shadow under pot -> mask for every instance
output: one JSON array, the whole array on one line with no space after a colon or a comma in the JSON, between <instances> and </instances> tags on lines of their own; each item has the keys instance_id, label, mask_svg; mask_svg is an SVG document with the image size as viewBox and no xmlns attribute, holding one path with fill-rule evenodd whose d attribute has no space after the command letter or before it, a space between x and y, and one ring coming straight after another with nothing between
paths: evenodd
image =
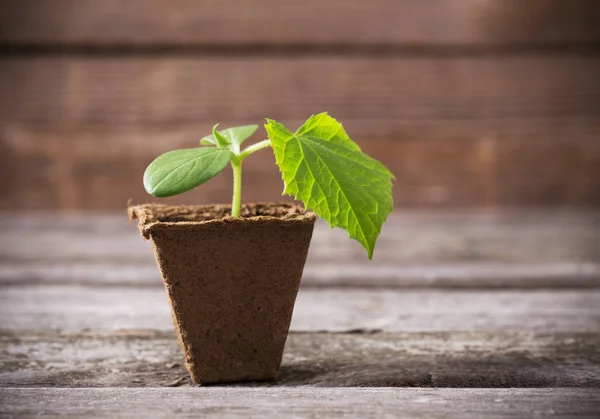
<instances>
[{"instance_id":1,"label":"shadow under pot","mask_svg":"<svg viewBox=\"0 0 600 419\"><path fill-rule=\"evenodd\" d=\"M276 380L279 370L293 310L312 234L316 215L292 204L248 204L241 208L241 218L231 218L229 205L177 206L150 204L128 207L130 220L139 219L138 227L143 237L152 242L156 258L169 298L175 329L185 357L185 365L195 383L213 383Z\"/></svg>"}]
</instances>

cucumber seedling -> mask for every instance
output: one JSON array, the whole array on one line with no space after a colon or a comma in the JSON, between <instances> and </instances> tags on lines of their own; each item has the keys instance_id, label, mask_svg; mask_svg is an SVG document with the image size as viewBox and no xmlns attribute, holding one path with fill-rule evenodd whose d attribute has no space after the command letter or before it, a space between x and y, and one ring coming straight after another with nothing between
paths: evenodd
<instances>
[{"instance_id":1,"label":"cucumber seedling","mask_svg":"<svg viewBox=\"0 0 600 419\"><path fill-rule=\"evenodd\" d=\"M158 157L149 165L144 174L144 186L147 192L156 197L168 197L186 192L208 181L230 165L233 170L233 193L231 217L240 217L242 164L247 157L258 151L269 147L273 149L276 163L280 170L284 184L283 193L303 202L306 209L311 210L328 222L331 227L339 227L347 231L350 237L358 241L367 251L370 260L373 255L374 248L383 224L394 206L391 189L394 176L382 163L364 154L356 143L351 140L340 123L325 112L312 116L294 133L276 121L267 118L265 126L268 138L242 150L241 145L258 129L257 125L238 126L219 131L216 124L211 134L201 139L200 147L170 151Z\"/></svg>"}]
</instances>

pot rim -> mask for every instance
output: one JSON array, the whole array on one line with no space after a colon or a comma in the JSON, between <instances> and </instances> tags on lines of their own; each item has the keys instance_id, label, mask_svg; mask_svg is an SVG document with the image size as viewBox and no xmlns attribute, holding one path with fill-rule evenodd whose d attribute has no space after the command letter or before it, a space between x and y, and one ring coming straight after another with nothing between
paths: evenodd
<instances>
[{"instance_id":1,"label":"pot rim","mask_svg":"<svg viewBox=\"0 0 600 419\"><path fill-rule=\"evenodd\" d=\"M313 224L317 217L315 213L296 204L287 202L260 202L243 204L242 209L264 207L271 208L275 207L283 209L280 215L258 215L235 218L228 214L222 217L197 220L187 220L167 221L161 220L160 214L167 214L171 217L177 216L178 211L185 210L182 215L187 215L199 212L220 211L231 207L230 204L183 205L171 205L152 203L128 206L127 210L130 222L137 219L139 231L145 239L149 239L151 232L158 230L174 230L194 228L219 228L249 225L272 224L279 224L283 226L292 224L305 223Z\"/></svg>"}]
</instances>

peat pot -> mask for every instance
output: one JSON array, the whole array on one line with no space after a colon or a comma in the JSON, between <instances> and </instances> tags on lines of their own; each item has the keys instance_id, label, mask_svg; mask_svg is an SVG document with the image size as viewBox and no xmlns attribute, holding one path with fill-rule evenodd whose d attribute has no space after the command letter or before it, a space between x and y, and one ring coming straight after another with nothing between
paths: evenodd
<instances>
[{"instance_id":1,"label":"peat pot","mask_svg":"<svg viewBox=\"0 0 600 419\"><path fill-rule=\"evenodd\" d=\"M210 383L275 380L277 376L296 298L313 230L316 215L292 204L252 204L241 207L241 218L231 218L229 205L173 206L150 204L128 207L130 219L139 219L138 227L143 237L152 242L156 258L169 298L176 332L185 357L185 364L194 383Z\"/></svg>"}]
</instances>

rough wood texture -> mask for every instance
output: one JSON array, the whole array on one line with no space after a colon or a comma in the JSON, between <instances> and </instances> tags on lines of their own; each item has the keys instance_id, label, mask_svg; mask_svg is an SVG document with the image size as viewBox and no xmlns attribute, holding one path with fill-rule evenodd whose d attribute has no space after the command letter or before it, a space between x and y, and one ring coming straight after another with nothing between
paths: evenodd
<instances>
[{"instance_id":1,"label":"rough wood texture","mask_svg":"<svg viewBox=\"0 0 600 419\"><path fill-rule=\"evenodd\" d=\"M524 417L579 418L596 418L600 412L600 397L595 389L431 389L310 389L239 389L235 388L139 389L108 388L104 389L4 389L0 391L0 413L16 414L30 416L39 414L66 417L114 417L124 414L142 417L146 416L171 418L175 415L194 416L217 415L224 418L276 418L291 416L298 418L332 417L343 416L366 418L396 417L401 414L410 417L445 418L520 418Z\"/></svg>"},{"instance_id":2,"label":"rough wood texture","mask_svg":"<svg viewBox=\"0 0 600 419\"><path fill-rule=\"evenodd\" d=\"M273 117L294 126L313 112L327 110L339 118L365 151L384 161L396 173L395 202L401 206L504 208L511 206L597 207L600 203L600 48L600 3L594 0L458 0L349 2L340 0L291 2L268 0L228 2L91 0L0 0L0 85L0 178L8 180L0 193L0 209L61 208L124 208L127 200L148 201L139 180L147 162L170 147L190 147L216 122L227 125ZM318 225L286 350L279 388L191 388L173 332L165 296L149 249L121 216L88 223L82 218L58 220L55 216L0 217L0 416L160 416L331 417L335 415L453 417L600 417L600 243L598 214L461 214L394 216L384 231L373 264L366 264L363 251L340 233ZM245 201L277 200L282 186L270 154L264 151L245 166ZM231 179L227 172L202 189L170 202L228 202ZM464 387L581 387L576 389L394 389L381 386ZM131 388L141 386L180 386L184 388Z\"/></svg>"},{"instance_id":3,"label":"rough wood texture","mask_svg":"<svg viewBox=\"0 0 600 419\"><path fill-rule=\"evenodd\" d=\"M600 329L600 290L514 291L435 291L340 289L300 289L292 320L291 331L345 331L354 329L400 331L479 330L566 331L592 331ZM173 326L164 289L111 286L85 286L85 277L81 277L79 286L12 286L0 288L0 316L3 320L1 328L5 330L56 331L70 332L88 330L109 332L125 329L172 330Z\"/></svg>"},{"instance_id":4,"label":"rough wood texture","mask_svg":"<svg viewBox=\"0 0 600 419\"><path fill-rule=\"evenodd\" d=\"M308 0L301 3L270 0L244 1L231 4L216 1L32 0L0 0L0 44L8 53L0 63L0 177L18 179L0 191L0 209L48 208L75 209L120 208L132 197L137 203L147 199L139 180L145 167L155 156L171 147L191 146L218 121L224 125L262 121L265 115L296 126L311 113L327 110L343 121L365 151L384 161L396 175L395 202L397 206L495 208L513 206L546 206L597 207L600 203L600 153L597 139L600 135L600 4L594 0L534 0L526 1L436 0L426 3L413 0L361 2ZM272 201L283 189L271 157L266 152L246 164L245 189L249 201ZM227 172L194 193L168 202L199 203L227 202L231 178Z\"/></svg>"},{"instance_id":5,"label":"rough wood texture","mask_svg":"<svg viewBox=\"0 0 600 419\"><path fill-rule=\"evenodd\" d=\"M393 139L358 139L365 152L380 159L393 170L397 177L393 188L396 207L425 207L430 208L469 207L492 209L520 206L594 207L600 199L596 179L600 179L600 153L595 139L600 133L599 129L563 120L564 125L550 131L544 128L533 129L530 135L503 135L471 138L477 133L462 133L465 137L449 140L434 138L416 128L408 129ZM195 146L199 133L211 130L207 125L171 129L154 126L136 129L100 128L95 125L35 128L31 125L13 126L0 135L0 174L5 178L17 179L0 192L0 209L119 209L125 207L130 198L137 203L147 202L151 198L143 189L141 178L147 164L169 147ZM290 199L281 195L283 184L271 153L267 150L253 156L245 162L243 198L247 203ZM177 204L225 203L230 200L232 180L230 170L226 170L210 182L187 194L165 199L164 203ZM448 136L452 129L438 120L439 131L431 136L440 136L447 127ZM97 144L105 144L107 149L115 149L115 155L104 155Z\"/></svg>"},{"instance_id":6,"label":"rough wood texture","mask_svg":"<svg viewBox=\"0 0 600 419\"><path fill-rule=\"evenodd\" d=\"M431 0L425 3L411 0L382 0L363 2L305 0L301 3L272 0L244 1L229 4L218 1L168 0L133 1L121 0L54 0L50 2L39 0L4 1L0 2L0 41L7 43L113 45L174 45L299 44L317 45L340 44L346 45L397 44L420 46L433 44L458 45L555 44L600 41L600 32L596 24L600 14L600 8L595 0L572 0L568 2L552 0L504 0L500 2L469 0Z\"/></svg>"},{"instance_id":7,"label":"rough wood texture","mask_svg":"<svg viewBox=\"0 0 600 419\"><path fill-rule=\"evenodd\" d=\"M387 221L378 242L373 262L369 262L363 248L357 243L348 239L346 233L339 229L330 230L324 221L319 220L316 225L302 282L305 287L346 286L410 288L512 289L567 288L600 287L600 214L565 211L509 211L498 213L480 213L471 211L439 212L395 212ZM134 225L128 225L125 211L117 214L96 213L91 223L88 215L0 215L0 284L8 285L41 284L78 284L83 280L87 285L162 286L149 243L142 241Z\"/></svg>"},{"instance_id":8,"label":"rough wood texture","mask_svg":"<svg viewBox=\"0 0 600 419\"><path fill-rule=\"evenodd\" d=\"M600 263L537 263L508 265L504 263L451 263L443 264L433 263L427 266L412 264L405 266L393 264L348 263L340 266L338 261L319 261L316 256L310 258L303 274L302 288L345 287L411 289L427 289L431 288L455 290L484 289L502 289L525 290L545 288L558 289L588 289L600 288ZM0 285L49 284L78 284L84 277L86 285L113 285L147 287L160 287L162 283L153 260L139 261L130 264L115 260L108 262L83 262L63 260L57 262L49 261L31 262L3 261L0 265Z\"/></svg>"},{"instance_id":9,"label":"rough wood texture","mask_svg":"<svg viewBox=\"0 0 600 419\"><path fill-rule=\"evenodd\" d=\"M357 139L390 135L409 125L425 127L437 120L461 122L462 134L474 128L475 134L517 131L535 125L541 118L545 128L561 125L550 120L576 118L593 126L599 109L600 81L596 76L600 70L600 55L521 54L478 57L451 56L447 57L312 57L179 57L168 58L152 57L13 57L0 61L0 83L3 93L0 103L4 123L60 124L67 127L88 124L168 125L180 129L186 125L200 122L209 126L216 120L224 124L235 121L261 121L267 116L287 122L301 121L308 115L325 109L342 120ZM135 148L141 139L112 148L100 148L102 154L116 155ZM99 149L81 144L76 151L85 154ZM456 131L449 130L443 137L452 139ZM53 145L41 145L45 151Z\"/></svg>"},{"instance_id":10,"label":"rough wood texture","mask_svg":"<svg viewBox=\"0 0 600 419\"><path fill-rule=\"evenodd\" d=\"M350 334L316 333L291 333L287 342L278 383L253 383L258 386L388 387L600 387L600 337L595 333L560 332L556 333L510 332L461 332L367 333L358 331ZM0 333L1 352L0 387L157 387L194 385L183 365L183 356L173 332L139 331L124 331L108 334L89 332L68 334L42 333Z\"/></svg>"},{"instance_id":11,"label":"rough wood texture","mask_svg":"<svg viewBox=\"0 0 600 419\"><path fill-rule=\"evenodd\" d=\"M262 121L265 115L296 126L311 113L326 110L344 122L351 135L370 154L386 163L397 176L394 190L396 206L471 206L491 208L516 205L551 205L596 206L600 201L597 182L600 177L599 121L600 103L600 56L510 56L488 57L403 58L391 57L300 57L292 59L278 57L126 58L13 58L0 61L0 157L3 176L18 179L0 192L0 208L122 208L130 197L137 202L148 199L140 180L146 165L157 155L174 147L191 147L217 121L224 125ZM264 151L245 164L245 199L252 201L273 201L281 195L282 183L270 152ZM167 202L203 203L228 202L232 175L227 171L198 190Z\"/></svg>"},{"instance_id":12,"label":"rough wood texture","mask_svg":"<svg viewBox=\"0 0 600 419\"><path fill-rule=\"evenodd\" d=\"M125 226L125 214L100 216L91 224L88 217L26 216L3 215L0 219L0 415L15 416L50 415L115 417L127 412L138 416L213 413L263 417L269 413L311 417L338 414L381 417L397 415L400 410L429 417L476 417L580 414L591 418L598 416L600 377L600 291L598 287L598 213L517 212L503 213L416 213L394 214L378 248L384 265L361 263L361 250L352 246L341 231L329 231L325 225L317 226L312 257L313 275L299 295L278 383L249 384L260 388L194 388L183 366L183 358L175 336L165 294L147 244L141 242L133 225ZM415 270L428 285L413 290L407 286L421 282L399 266ZM368 283L369 275L378 272L393 278ZM458 282L464 290L440 290ZM357 271L364 277L359 282L348 273ZM524 282L531 281L525 290L519 284L519 274ZM497 288L508 280L512 289ZM497 387L492 392L472 387ZM521 391L501 387L529 387ZM432 387L457 387L455 391ZM543 390L530 387L562 387ZM415 386L433 389L406 389Z\"/></svg>"}]
</instances>

